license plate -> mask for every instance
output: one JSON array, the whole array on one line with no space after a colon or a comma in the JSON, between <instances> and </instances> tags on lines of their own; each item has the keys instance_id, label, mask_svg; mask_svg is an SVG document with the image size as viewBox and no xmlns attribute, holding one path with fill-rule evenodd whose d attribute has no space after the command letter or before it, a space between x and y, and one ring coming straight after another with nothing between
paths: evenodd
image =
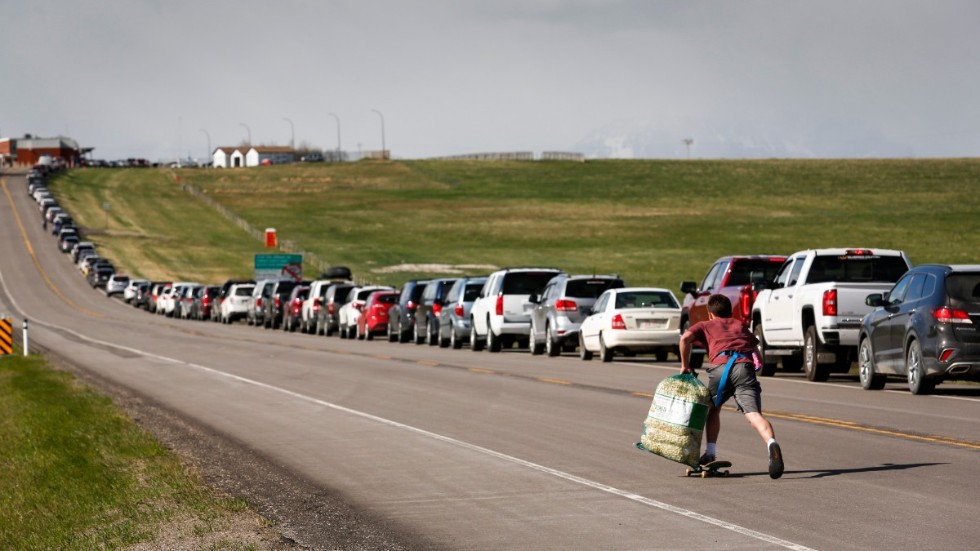
<instances>
[{"instance_id":1,"label":"license plate","mask_svg":"<svg viewBox=\"0 0 980 551\"><path fill-rule=\"evenodd\" d=\"M665 329L667 326L667 320L663 319L637 319L637 328L642 330L646 330Z\"/></svg>"}]
</instances>

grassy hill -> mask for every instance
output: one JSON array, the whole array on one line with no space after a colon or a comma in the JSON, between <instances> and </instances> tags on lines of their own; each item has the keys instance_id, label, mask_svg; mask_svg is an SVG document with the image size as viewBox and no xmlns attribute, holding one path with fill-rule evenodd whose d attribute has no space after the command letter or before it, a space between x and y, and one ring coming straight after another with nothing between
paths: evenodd
<instances>
[{"instance_id":1,"label":"grassy hill","mask_svg":"<svg viewBox=\"0 0 980 551\"><path fill-rule=\"evenodd\" d=\"M190 183L258 229L276 227L281 238L331 264L350 266L363 281L397 284L407 278L437 275L439 268L397 268L404 265L548 265L574 272L621 273L629 283L677 288L682 279L700 279L711 262L724 254L787 253L808 247L853 246L906 249L913 262L978 262L980 239L980 159L931 160L591 161L585 163L549 162L402 161L278 166L247 169L121 170L84 168L61 177L53 187L63 202L120 269L139 276L221 282L228 277L251 275L252 254L266 251L260 241L180 187ZM488 272L486 266L463 271ZM307 275L315 276L316 268L307 266Z\"/></svg>"}]
</instances>

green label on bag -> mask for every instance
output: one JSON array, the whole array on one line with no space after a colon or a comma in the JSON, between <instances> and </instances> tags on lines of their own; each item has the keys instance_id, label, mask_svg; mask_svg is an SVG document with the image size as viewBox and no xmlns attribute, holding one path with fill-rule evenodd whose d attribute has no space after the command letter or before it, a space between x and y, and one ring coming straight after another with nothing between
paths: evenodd
<instances>
[{"instance_id":1,"label":"green label on bag","mask_svg":"<svg viewBox=\"0 0 980 551\"><path fill-rule=\"evenodd\" d=\"M656 420L698 430L703 430L708 412L708 406L694 402L675 396L657 393L648 416Z\"/></svg>"}]
</instances>

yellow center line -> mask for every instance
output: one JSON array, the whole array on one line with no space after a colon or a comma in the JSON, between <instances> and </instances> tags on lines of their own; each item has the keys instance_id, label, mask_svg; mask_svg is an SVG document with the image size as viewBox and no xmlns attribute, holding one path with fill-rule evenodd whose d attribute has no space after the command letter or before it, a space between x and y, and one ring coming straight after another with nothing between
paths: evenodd
<instances>
[{"instance_id":1,"label":"yellow center line","mask_svg":"<svg viewBox=\"0 0 980 551\"><path fill-rule=\"evenodd\" d=\"M467 370L474 373L487 374L495 374L496 372L492 370L490 370L479 368L468 368Z\"/></svg>"},{"instance_id":2,"label":"yellow center line","mask_svg":"<svg viewBox=\"0 0 980 551\"><path fill-rule=\"evenodd\" d=\"M56 287L40 264L39 260L27 235L21 218L17 210L8 188L6 178L0 178L0 183L11 207L15 221L19 228L23 241L36 269L41 276L45 283L51 290L58 297L69 306L77 311L98 318L105 318L103 314L95 312L79 306L62 293L59 288Z\"/></svg>"},{"instance_id":3,"label":"yellow center line","mask_svg":"<svg viewBox=\"0 0 980 551\"><path fill-rule=\"evenodd\" d=\"M440 365L438 362L430 360L417 360L416 362L417 364L432 367L437 367Z\"/></svg>"},{"instance_id":4,"label":"yellow center line","mask_svg":"<svg viewBox=\"0 0 980 551\"><path fill-rule=\"evenodd\" d=\"M546 383L556 384L563 385L570 385L573 384L569 381L556 379L546 378L538 378L538 381Z\"/></svg>"}]
</instances>

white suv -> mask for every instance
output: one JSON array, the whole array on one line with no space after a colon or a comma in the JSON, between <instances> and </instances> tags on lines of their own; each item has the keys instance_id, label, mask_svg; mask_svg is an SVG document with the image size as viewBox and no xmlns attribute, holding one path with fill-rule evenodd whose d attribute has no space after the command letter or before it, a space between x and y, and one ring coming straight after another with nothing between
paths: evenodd
<instances>
[{"instance_id":1,"label":"white suv","mask_svg":"<svg viewBox=\"0 0 980 551\"><path fill-rule=\"evenodd\" d=\"M508 268L491 273L474 303L470 313L471 326L470 341L472 350L477 351L482 350L484 343L490 352L499 352L505 344L509 345L515 341L526 347L529 338L531 318L531 310L535 305L528 300L532 294L539 295L552 278L564 272L554 268Z\"/></svg>"},{"instance_id":2,"label":"white suv","mask_svg":"<svg viewBox=\"0 0 980 551\"><path fill-rule=\"evenodd\" d=\"M231 285L225 298L221 303L220 308L220 321L225 324L233 323L238 318L242 318L246 317L252 297L253 290L256 285L252 283L240 283Z\"/></svg>"}]
</instances>

